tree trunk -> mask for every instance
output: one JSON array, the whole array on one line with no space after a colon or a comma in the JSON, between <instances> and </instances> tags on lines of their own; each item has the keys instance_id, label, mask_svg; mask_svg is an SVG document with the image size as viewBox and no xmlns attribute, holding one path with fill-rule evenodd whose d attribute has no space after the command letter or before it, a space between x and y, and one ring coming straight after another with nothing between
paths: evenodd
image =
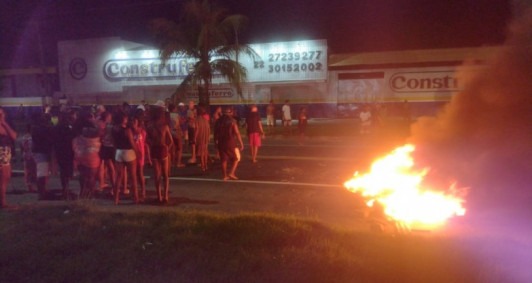
<instances>
[{"instance_id":1,"label":"tree trunk","mask_svg":"<svg viewBox=\"0 0 532 283\"><path fill-rule=\"evenodd\" d=\"M202 86L198 86L199 103L204 106L206 110L209 110L210 102L209 88L209 84L207 83L206 83Z\"/></svg>"}]
</instances>

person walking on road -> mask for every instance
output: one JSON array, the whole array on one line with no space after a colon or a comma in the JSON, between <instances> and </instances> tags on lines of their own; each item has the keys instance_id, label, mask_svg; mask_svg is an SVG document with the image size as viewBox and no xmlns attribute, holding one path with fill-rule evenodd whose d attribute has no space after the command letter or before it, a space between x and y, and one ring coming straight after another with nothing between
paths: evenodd
<instances>
[{"instance_id":1,"label":"person walking on road","mask_svg":"<svg viewBox=\"0 0 532 283\"><path fill-rule=\"evenodd\" d=\"M215 126L214 136L214 140L219 152L222 165L223 180L237 180L238 178L235 174L238 164L241 158L240 151L244 149L244 147L237 123L233 116L233 109L229 107L224 110L224 115L217 122ZM229 173L227 168L229 160L232 164ZM237 147L237 140L241 147Z\"/></svg>"},{"instance_id":2,"label":"person walking on road","mask_svg":"<svg viewBox=\"0 0 532 283\"><path fill-rule=\"evenodd\" d=\"M258 109L256 105L252 105L250 113L246 119L247 133L249 140L250 147L251 151L252 162L256 164L257 160L258 150L261 145L261 140L264 136L264 133L260 116L258 112Z\"/></svg>"}]
</instances>

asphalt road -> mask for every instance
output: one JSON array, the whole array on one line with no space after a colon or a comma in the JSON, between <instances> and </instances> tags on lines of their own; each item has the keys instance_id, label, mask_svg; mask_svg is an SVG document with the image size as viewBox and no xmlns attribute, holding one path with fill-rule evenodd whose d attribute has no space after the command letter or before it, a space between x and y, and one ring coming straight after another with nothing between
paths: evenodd
<instances>
[{"instance_id":1,"label":"asphalt road","mask_svg":"<svg viewBox=\"0 0 532 283\"><path fill-rule=\"evenodd\" d=\"M342 184L358 170L364 171L375 157L393 148L392 143L384 141L376 142L375 137L340 138L326 137L307 138L301 146L296 136L273 136L265 139L260 149L258 163L252 163L246 139L242 160L237 170L238 181L223 181L219 161L214 160L207 172L202 172L198 165L189 165L184 168L172 168L171 175L170 203L163 206L156 204L153 183L149 178L147 184L148 200L145 204L133 205L130 197L124 196L117 207L108 195L99 193L94 200L82 202L89 203L98 209L109 211L157 211L163 209L174 209L188 211L215 211L226 214L249 213L256 212L289 215L319 220L334 226L356 229L367 229L364 216L367 212L364 204L360 198L344 189ZM14 175L8 190L8 201L10 205L22 206L27 205L68 205L68 202L58 200L50 201L37 201L37 195L26 191L21 170L21 164L15 162ZM50 190L60 189L58 177L52 176L49 185ZM71 186L74 193L79 191L78 180L72 180ZM145 176L149 177L151 169L147 167ZM185 151L184 159L188 158Z\"/></svg>"}]
</instances>

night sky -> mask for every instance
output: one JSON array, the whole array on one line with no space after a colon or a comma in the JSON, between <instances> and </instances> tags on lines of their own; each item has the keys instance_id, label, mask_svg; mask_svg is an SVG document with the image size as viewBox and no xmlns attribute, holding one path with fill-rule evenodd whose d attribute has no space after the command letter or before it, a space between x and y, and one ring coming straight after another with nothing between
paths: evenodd
<instances>
[{"instance_id":1,"label":"night sky","mask_svg":"<svg viewBox=\"0 0 532 283\"><path fill-rule=\"evenodd\" d=\"M241 38L246 43L257 43L306 39L327 39L331 53L340 53L416 49L466 47L502 44L505 38L507 25L512 16L511 0L357 0L218 0L233 14L242 14L248 16L250 21ZM39 66L41 49L45 65L57 65L57 41L110 36L118 36L124 39L152 45L153 39L149 27L150 20L161 17L175 20L179 18L182 0L55 0L3 0L0 15L1 40L0 55L0 69Z\"/></svg>"}]
</instances>

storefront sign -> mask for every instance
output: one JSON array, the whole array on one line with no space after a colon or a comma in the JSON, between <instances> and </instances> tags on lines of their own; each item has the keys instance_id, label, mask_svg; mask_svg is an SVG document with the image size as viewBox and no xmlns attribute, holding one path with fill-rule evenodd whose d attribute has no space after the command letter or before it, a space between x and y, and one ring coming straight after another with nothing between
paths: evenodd
<instances>
[{"instance_id":1,"label":"storefront sign","mask_svg":"<svg viewBox=\"0 0 532 283\"><path fill-rule=\"evenodd\" d=\"M165 62L161 61L158 50L149 48L137 43L125 41L118 38L103 38L75 41L65 41L59 43L59 52L61 83L61 89L68 93L116 92L130 86L150 86L179 85L193 70L197 60L191 57L171 57ZM259 55L253 58L244 54L239 54L239 62L247 71L247 83L298 81L325 81L327 77L327 40L307 40L302 41L283 42L249 45ZM218 74L214 73L212 84L223 84L228 82Z\"/></svg>"},{"instance_id":2,"label":"storefront sign","mask_svg":"<svg viewBox=\"0 0 532 283\"><path fill-rule=\"evenodd\" d=\"M390 80L390 88L395 92L403 93L410 92L446 92L459 90L459 82L455 72L446 71L442 72L402 72L393 74Z\"/></svg>"}]
</instances>

